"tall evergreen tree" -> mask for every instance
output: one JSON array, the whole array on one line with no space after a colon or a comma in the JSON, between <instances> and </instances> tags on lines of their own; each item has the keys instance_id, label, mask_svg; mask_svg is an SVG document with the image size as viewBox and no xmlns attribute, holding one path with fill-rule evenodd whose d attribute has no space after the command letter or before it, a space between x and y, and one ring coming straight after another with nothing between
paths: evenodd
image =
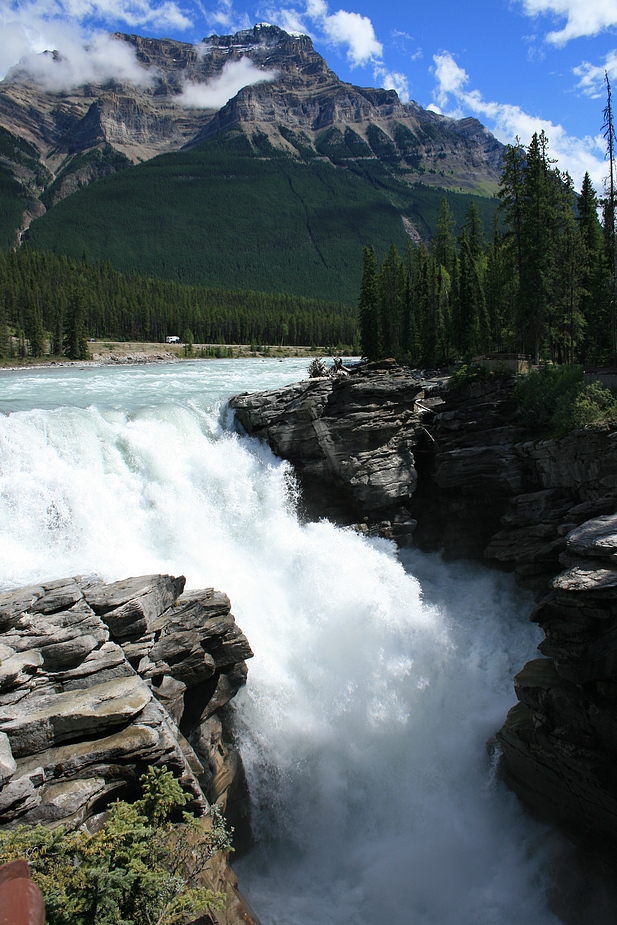
<instances>
[{"instance_id":1,"label":"tall evergreen tree","mask_svg":"<svg viewBox=\"0 0 617 925\"><path fill-rule=\"evenodd\" d=\"M75 288L69 301L65 315L64 340L64 354L71 359L88 359L87 338L84 323L84 300L83 295L79 289Z\"/></svg>"},{"instance_id":2,"label":"tall evergreen tree","mask_svg":"<svg viewBox=\"0 0 617 925\"><path fill-rule=\"evenodd\" d=\"M360 341L363 355L370 360L376 360L381 354L383 342L379 309L377 258L373 247L369 248L365 247L363 253L363 271L359 301L359 315Z\"/></svg>"},{"instance_id":3,"label":"tall evergreen tree","mask_svg":"<svg viewBox=\"0 0 617 925\"><path fill-rule=\"evenodd\" d=\"M516 324L520 333L520 350L524 355L526 347L526 320L521 289L523 277L523 240L524 218L523 188L525 157L524 148L517 136L515 145L507 145L502 164L502 173L498 197L501 201L500 208L504 217L507 230L505 243L512 253L511 266L514 279L514 302L516 310Z\"/></svg>"},{"instance_id":4,"label":"tall evergreen tree","mask_svg":"<svg viewBox=\"0 0 617 925\"><path fill-rule=\"evenodd\" d=\"M405 300L405 283L403 265L394 243L382 265L379 275L378 281L380 328L382 336L382 349L385 354L395 356L401 353L403 325L403 312Z\"/></svg>"},{"instance_id":5,"label":"tall evergreen tree","mask_svg":"<svg viewBox=\"0 0 617 925\"><path fill-rule=\"evenodd\" d=\"M587 171L584 178L578 203L578 225L582 242L581 301L581 312L587 323L588 331L587 342L590 348L594 367L598 362L598 347L602 329L610 327L610 318L606 317L604 291L604 263L602 231L598 217L598 202L597 195ZM583 349L581 361L585 362L587 352Z\"/></svg>"},{"instance_id":6,"label":"tall evergreen tree","mask_svg":"<svg viewBox=\"0 0 617 925\"><path fill-rule=\"evenodd\" d=\"M447 198L444 196L441 201L438 213L436 232L431 244L431 252L438 264L442 266L451 273L456 257L456 250L454 234L453 234L455 223Z\"/></svg>"}]
</instances>

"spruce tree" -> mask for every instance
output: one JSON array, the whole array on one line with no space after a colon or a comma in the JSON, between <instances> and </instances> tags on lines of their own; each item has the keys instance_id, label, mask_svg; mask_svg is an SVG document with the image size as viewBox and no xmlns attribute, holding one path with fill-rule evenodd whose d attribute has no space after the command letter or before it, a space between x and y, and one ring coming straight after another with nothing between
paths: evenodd
<instances>
[{"instance_id":1,"label":"spruce tree","mask_svg":"<svg viewBox=\"0 0 617 925\"><path fill-rule=\"evenodd\" d=\"M606 308L604 296L604 260L602 231L597 213L598 207L597 195L587 171L584 178L578 203L578 225L582 244L581 295L581 312L587 323L588 333L586 342L591 349L594 368L597 364L599 340L602 328L610 326L610 320L606 315ZM583 363L586 357L584 349L581 359Z\"/></svg>"},{"instance_id":2,"label":"spruce tree","mask_svg":"<svg viewBox=\"0 0 617 925\"><path fill-rule=\"evenodd\" d=\"M360 338L362 354L370 360L376 360L381 356L382 344L382 337L379 313L379 304L377 278L377 261L374 249L365 247L363 253L363 273L359 301L359 316Z\"/></svg>"},{"instance_id":3,"label":"spruce tree","mask_svg":"<svg viewBox=\"0 0 617 925\"><path fill-rule=\"evenodd\" d=\"M516 323L519 333L521 353L525 354L526 344L526 320L522 294L523 266L523 228L524 224L523 187L525 156L523 146L517 136L515 145L508 145L502 163L503 168L498 197L500 201L500 209L504 217L507 229L505 244L511 251L512 257L510 264L513 271L514 287L514 301L516 312Z\"/></svg>"}]
</instances>

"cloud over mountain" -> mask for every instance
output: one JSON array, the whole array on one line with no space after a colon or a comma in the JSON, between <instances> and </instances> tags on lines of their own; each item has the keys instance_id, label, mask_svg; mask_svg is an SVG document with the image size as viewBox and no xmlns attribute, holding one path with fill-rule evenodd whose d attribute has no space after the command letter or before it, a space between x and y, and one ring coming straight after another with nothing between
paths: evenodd
<instances>
[{"instance_id":1,"label":"cloud over mountain","mask_svg":"<svg viewBox=\"0 0 617 925\"><path fill-rule=\"evenodd\" d=\"M230 61L226 63L220 75L207 83L186 82L178 101L183 105L190 108L205 109L218 109L223 106L244 87L261 82L270 82L277 78L277 70L263 70L259 68L246 56L237 61Z\"/></svg>"}]
</instances>

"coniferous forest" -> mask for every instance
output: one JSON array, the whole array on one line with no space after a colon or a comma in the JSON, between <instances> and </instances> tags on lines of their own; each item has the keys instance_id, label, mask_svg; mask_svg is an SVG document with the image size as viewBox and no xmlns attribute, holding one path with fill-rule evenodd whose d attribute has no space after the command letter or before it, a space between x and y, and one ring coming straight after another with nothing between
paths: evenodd
<instances>
[{"instance_id":1,"label":"coniferous forest","mask_svg":"<svg viewBox=\"0 0 617 925\"><path fill-rule=\"evenodd\" d=\"M282 294L230 291L185 285L143 277L136 273L120 274L108 261L91 264L84 258L77 264L67 257L23 247L0 255L0 357L16 349L8 328L16 335L21 353L41 357L49 350L53 355L84 359L88 353L88 338L164 342L167 335L183 336L188 330L197 343L317 345L323 346L352 345L357 338L356 307Z\"/></svg>"},{"instance_id":2,"label":"coniferous forest","mask_svg":"<svg viewBox=\"0 0 617 925\"><path fill-rule=\"evenodd\" d=\"M88 338L163 342L168 334L190 334L198 343L349 346L371 359L394 355L412 366L439 367L487 353L517 353L561 364L607 365L615 362L614 195L602 199L603 219L598 219L599 200L587 173L578 195L568 173L563 173L550 155L547 136L535 133L528 147L518 143L505 149L498 207L487 234L478 206L472 199L458 240L454 234L455 221L444 195L430 247L407 244L402 254L393 244L381 261L372 247L364 247L362 279L358 307L278 293L240 292L186 285L115 270L109 261L90 263L26 247L0 254L0 356L14 355L87 357Z\"/></svg>"},{"instance_id":3,"label":"coniferous forest","mask_svg":"<svg viewBox=\"0 0 617 925\"><path fill-rule=\"evenodd\" d=\"M587 173L578 197L568 173L562 173L550 155L546 134L535 134L527 148L518 143L506 148L499 194L500 206L488 235L473 201L457 241L453 234L454 222L446 199L441 202L436 233L429 248L407 246L402 256L393 246L380 264L374 249L365 247L359 310L360 335L363 353L371 359L393 354L414 365L437 367L491 352L529 354L535 362L543 360L567 364L607 365L614 362L614 290L611 267L614 244L614 208L610 195L603 203L603 224L598 219L598 197Z\"/></svg>"}]
</instances>

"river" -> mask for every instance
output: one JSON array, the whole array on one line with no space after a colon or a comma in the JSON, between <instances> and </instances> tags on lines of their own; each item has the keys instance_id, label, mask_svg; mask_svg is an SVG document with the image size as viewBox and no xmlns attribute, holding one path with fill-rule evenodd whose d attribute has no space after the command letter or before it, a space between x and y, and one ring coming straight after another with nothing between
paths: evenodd
<instances>
[{"instance_id":1,"label":"river","mask_svg":"<svg viewBox=\"0 0 617 925\"><path fill-rule=\"evenodd\" d=\"M280 386L306 377L306 360L189 361L162 366L91 368L67 367L0 373L0 589L73 574L98 574L107 580L160 571L186 575L188 588L212 586L229 593L236 619L253 646L248 684L235 701L236 729L252 796L256 848L235 864L242 888L264 925L546 925L559 921L549 909L550 869L561 843L549 830L529 818L513 795L495 777L494 759L486 746L514 702L512 676L535 652L539 631L527 619L532 602L507 576L472 563L445 563L439 556L398 550L388 541L364 538L326 522L302 523L296 514L297 492L291 468L254 440L237 436L230 428L225 401L236 392Z\"/></svg>"}]
</instances>

